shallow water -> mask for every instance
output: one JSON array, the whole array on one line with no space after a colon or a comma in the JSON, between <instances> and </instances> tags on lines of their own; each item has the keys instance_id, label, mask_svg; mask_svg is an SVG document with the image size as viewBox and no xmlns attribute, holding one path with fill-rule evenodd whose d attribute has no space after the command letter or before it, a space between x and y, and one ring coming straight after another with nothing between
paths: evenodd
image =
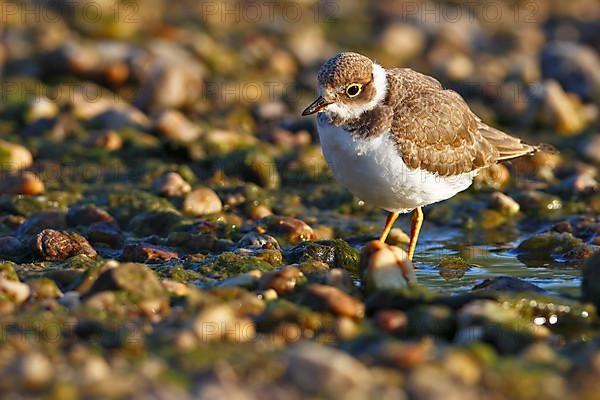
<instances>
[{"instance_id":1,"label":"shallow water","mask_svg":"<svg viewBox=\"0 0 600 400\"><path fill-rule=\"evenodd\" d=\"M496 276L508 276L519 278L548 290L559 293L572 295L576 296L580 294L581 275L578 269L564 265L550 264L526 265L519 260L514 250L522 238L501 244L496 243L492 245L486 244L465 243L465 232L457 229L435 226L427 226L422 232L415 256L415 262L418 267L417 273L418 281L429 288L453 293L468 291L475 285L486 279ZM460 277L444 278L436 267L444 256L460 256L472 267Z\"/></svg>"}]
</instances>

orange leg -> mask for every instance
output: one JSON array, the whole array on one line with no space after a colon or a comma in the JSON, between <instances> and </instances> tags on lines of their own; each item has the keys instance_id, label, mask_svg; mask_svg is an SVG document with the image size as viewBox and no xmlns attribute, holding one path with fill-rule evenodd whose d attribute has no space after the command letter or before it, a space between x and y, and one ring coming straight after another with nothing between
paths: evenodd
<instances>
[{"instance_id":1,"label":"orange leg","mask_svg":"<svg viewBox=\"0 0 600 400\"><path fill-rule=\"evenodd\" d=\"M385 243L385 242L390 231L391 230L394 223L400 214L396 212L390 212L387 217L386 223L384 228L379 239L380 242Z\"/></svg>"},{"instance_id":2,"label":"orange leg","mask_svg":"<svg viewBox=\"0 0 600 400\"><path fill-rule=\"evenodd\" d=\"M411 222L411 235L408 250L408 258L412 261L417 242L420 230L424 219L423 214L421 207L417 207L413 212Z\"/></svg>"}]
</instances>

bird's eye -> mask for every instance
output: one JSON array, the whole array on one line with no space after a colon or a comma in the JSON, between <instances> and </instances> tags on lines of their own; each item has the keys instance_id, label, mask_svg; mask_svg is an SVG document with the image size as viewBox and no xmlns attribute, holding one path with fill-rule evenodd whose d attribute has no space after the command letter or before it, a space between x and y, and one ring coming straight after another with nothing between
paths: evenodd
<instances>
[{"instance_id":1,"label":"bird's eye","mask_svg":"<svg viewBox=\"0 0 600 400\"><path fill-rule=\"evenodd\" d=\"M350 97L355 97L360 93L362 89L362 85L360 84L355 83L348 85L346 88L346 94Z\"/></svg>"}]
</instances>

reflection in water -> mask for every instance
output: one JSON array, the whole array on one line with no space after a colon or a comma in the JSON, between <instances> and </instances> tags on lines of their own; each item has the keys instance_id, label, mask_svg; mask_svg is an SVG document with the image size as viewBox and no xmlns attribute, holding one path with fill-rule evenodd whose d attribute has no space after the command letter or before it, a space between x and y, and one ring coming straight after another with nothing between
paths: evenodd
<instances>
[{"instance_id":1,"label":"reflection in water","mask_svg":"<svg viewBox=\"0 0 600 400\"><path fill-rule=\"evenodd\" d=\"M430 288L443 291L456 292L468 291L475 285L488 278L504 275L522 279L548 290L573 295L579 295L581 279L579 270L565 266L551 265L527 266L519 261L513 250L518 242L516 233L508 232L504 236L496 231L493 234L495 240L487 240L492 238L484 235L475 238L473 233L467 234L460 230L441 227L429 226L422 238L416 252L415 259L416 264L419 268L417 272L418 282ZM437 266L445 256L461 256L471 266L462 276L440 273ZM493 245L483 245L477 242L497 243Z\"/></svg>"}]
</instances>

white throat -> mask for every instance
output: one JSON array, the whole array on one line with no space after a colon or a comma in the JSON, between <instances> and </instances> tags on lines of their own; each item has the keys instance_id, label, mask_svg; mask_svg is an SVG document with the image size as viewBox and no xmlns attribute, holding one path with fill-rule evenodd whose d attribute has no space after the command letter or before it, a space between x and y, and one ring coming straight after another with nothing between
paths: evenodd
<instances>
[{"instance_id":1,"label":"white throat","mask_svg":"<svg viewBox=\"0 0 600 400\"><path fill-rule=\"evenodd\" d=\"M383 101L387 93L387 77L385 69L380 65L376 63L373 63L373 81L375 94L372 100L364 104L348 106L348 105L337 103L333 103L326 108L326 112L343 120L355 119L365 112L373 109L382 101Z\"/></svg>"}]
</instances>

